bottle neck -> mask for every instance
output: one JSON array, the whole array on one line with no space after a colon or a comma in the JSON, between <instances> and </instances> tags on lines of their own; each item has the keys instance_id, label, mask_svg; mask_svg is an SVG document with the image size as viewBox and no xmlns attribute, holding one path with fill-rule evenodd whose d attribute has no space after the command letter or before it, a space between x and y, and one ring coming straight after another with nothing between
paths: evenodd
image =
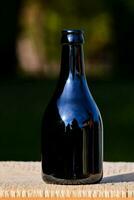
<instances>
[{"instance_id":1,"label":"bottle neck","mask_svg":"<svg viewBox=\"0 0 134 200\"><path fill-rule=\"evenodd\" d=\"M60 79L68 80L67 79L70 74L71 74L74 80L76 76L77 77L85 76L84 67L84 63L83 46L80 44L66 44L62 45L62 51L61 62L61 66Z\"/></svg>"}]
</instances>

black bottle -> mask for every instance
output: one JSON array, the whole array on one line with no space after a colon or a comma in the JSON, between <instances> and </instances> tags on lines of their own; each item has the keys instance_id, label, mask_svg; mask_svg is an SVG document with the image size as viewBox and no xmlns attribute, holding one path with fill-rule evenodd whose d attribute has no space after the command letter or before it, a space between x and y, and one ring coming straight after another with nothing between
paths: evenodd
<instances>
[{"instance_id":1,"label":"black bottle","mask_svg":"<svg viewBox=\"0 0 134 200\"><path fill-rule=\"evenodd\" d=\"M103 172L103 146L102 142L103 136L103 126L100 113L92 97L88 87L84 71L83 48L82 44L84 40L82 31L78 30L63 30L61 41L62 46L61 69L59 80L56 91L46 109L43 117L42 128L42 176L44 181L48 183L65 184L85 184L96 183L101 180Z\"/></svg>"}]
</instances>

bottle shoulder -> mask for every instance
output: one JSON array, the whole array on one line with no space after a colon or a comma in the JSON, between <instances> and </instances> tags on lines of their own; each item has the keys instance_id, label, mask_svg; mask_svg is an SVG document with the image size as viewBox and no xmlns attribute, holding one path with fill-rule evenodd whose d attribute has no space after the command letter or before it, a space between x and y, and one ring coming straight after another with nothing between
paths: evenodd
<instances>
[{"instance_id":1,"label":"bottle shoulder","mask_svg":"<svg viewBox=\"0 0 134 200\"><path fill-rule=\"evenodd\" d=\"M68 85L70 83L67 83L60 94L61 95L55 96L53 97L49 104L47 108L48 116L54 117L56 113L58 119L61 119L67 126L67 124L71 124L73 120L76 120L81 128L85 122L91 121L91 120L95 122L102 120L101 119L100 113L96 104L89 90L86 82L85 81L83 82L77 82L77 84L71 83Z\"/></svg>"}]
</instances>

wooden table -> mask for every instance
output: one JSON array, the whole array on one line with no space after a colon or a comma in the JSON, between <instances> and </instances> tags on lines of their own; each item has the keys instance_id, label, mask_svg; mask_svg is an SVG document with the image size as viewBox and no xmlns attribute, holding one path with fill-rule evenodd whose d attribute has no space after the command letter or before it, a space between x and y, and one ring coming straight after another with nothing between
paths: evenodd
<instances>
[{"instance_id":1,"label":"wooden table","mask_svg":"<svg viewBox=\"0 0 134 200\"><path fill-rule=\"evenodd\" d=\"M42 181L41 174L41 162L15 162L0 162L0 198L12 198L35 199L41 199L45 198L52 199L60 198L65 199L88 199L92 198L97 199L103 199L108 197L112 199L113 198L117 199L124 198L130 198L130 199L134 198L134 163L116 162L117 163L109 162L104 162L104 177L100 184L86 185L76 185L72 186L47 184Z\"/></svg>"}]
</instances>

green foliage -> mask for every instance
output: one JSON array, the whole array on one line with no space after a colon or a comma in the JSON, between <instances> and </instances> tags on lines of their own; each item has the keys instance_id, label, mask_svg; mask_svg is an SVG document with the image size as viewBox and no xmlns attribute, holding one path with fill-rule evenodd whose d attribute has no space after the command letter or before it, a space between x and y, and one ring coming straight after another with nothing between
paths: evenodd
<instances>
[{"instance_id":1,"label":"green foliage","mask_svg":"<svg viewBox=\"0 0 134 200\"><path fill-rule=\"evenodd\" d=\"M90 53L93 54L97 51L103 49L104 46L109 44L111 41L111 30L110 26L111 20L110 15L102 9L101 3L99 1L92 3L90 2L92 1L86 1L84 5L84 2L80 10L80 4L74 0L72 1L69 0L64 2L64 4L62 0L60 4L60 1L56 6L55 1L51 1L50 4L47 5L44 16L44 36L45 34L44 41L48 60L58 60L59 58L59 54L58 50L59 50L60 35L60 31L63 29L83 29L85 32L85 41L86 39L85 48L85 53L87 60L89 57ZM96 12L90 12L90 10L95 11L96 9ZM88 7L88 11L86 11L87 9ZM99 2L98 4L96 3Z\"/></svg>"}]
</instances>

